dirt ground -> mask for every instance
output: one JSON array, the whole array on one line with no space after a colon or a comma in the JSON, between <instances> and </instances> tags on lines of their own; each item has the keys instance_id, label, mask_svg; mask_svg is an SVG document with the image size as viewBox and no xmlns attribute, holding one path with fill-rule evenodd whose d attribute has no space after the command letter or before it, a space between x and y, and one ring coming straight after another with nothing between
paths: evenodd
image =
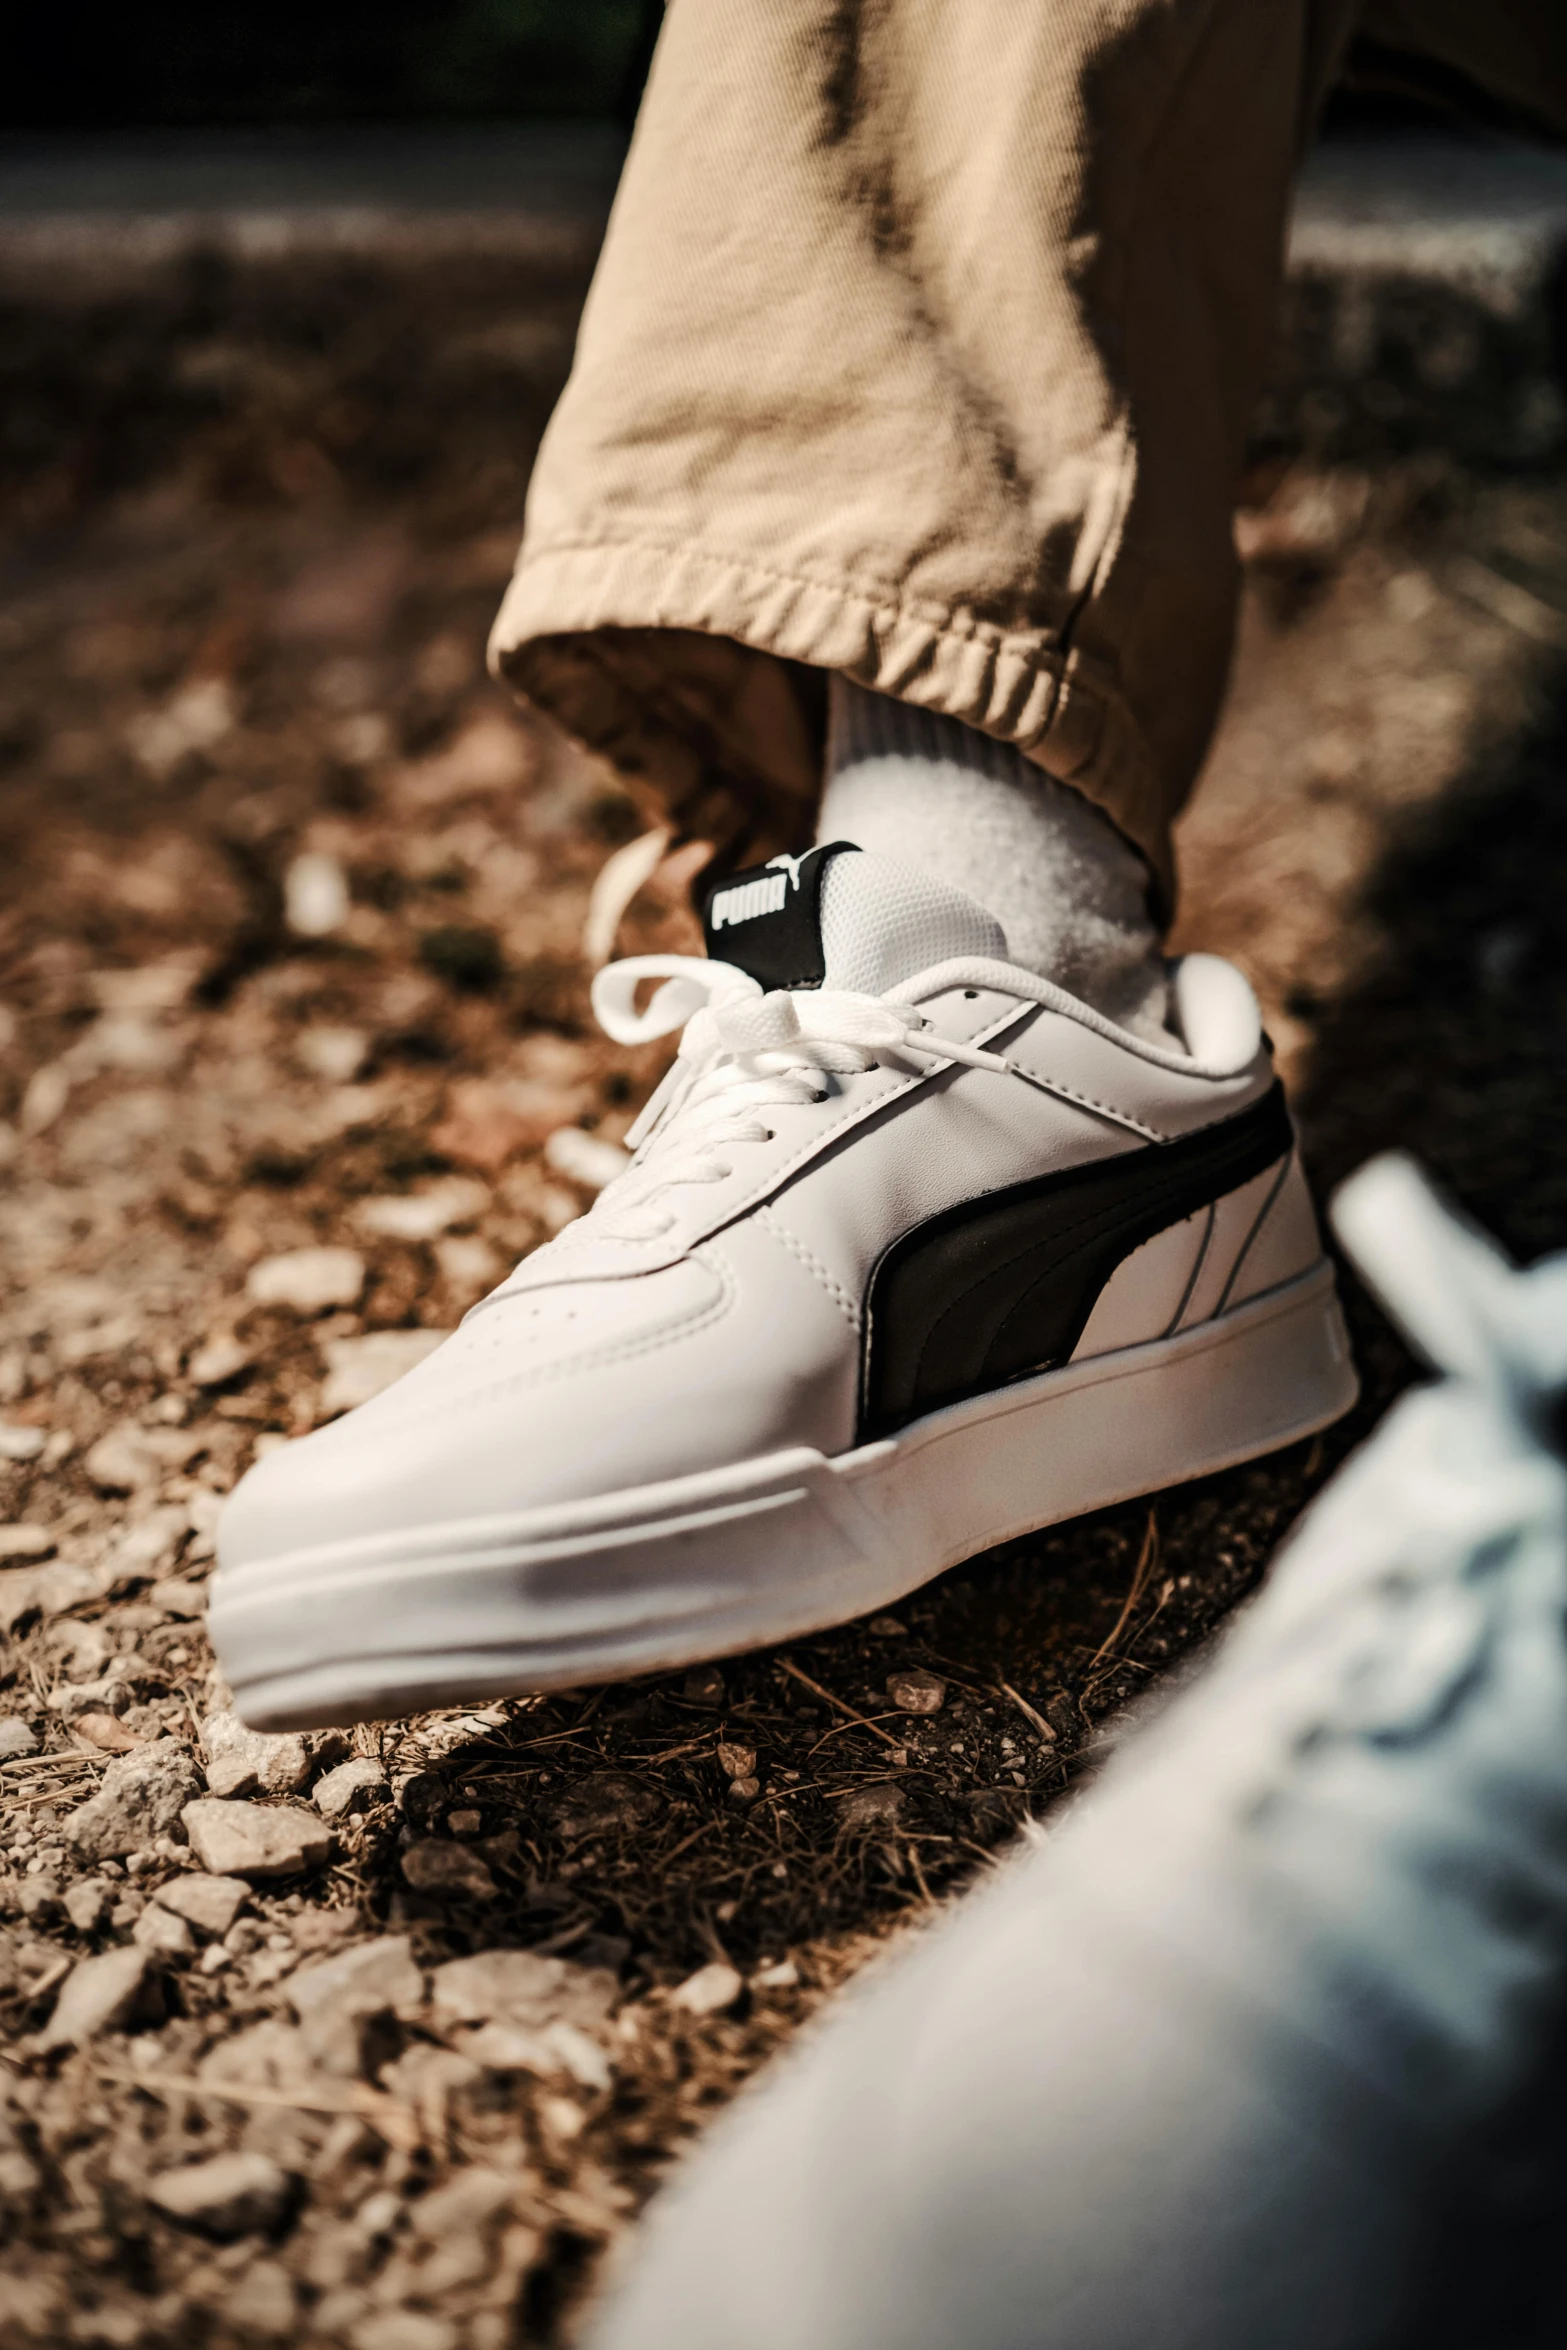
<instances>
[{"instance_id":1,"label":"dirt ground","mask_svg":"<svg viewBox=\"0 0 1567 2350\"><path fill-rule=\"evenodd\" d=\"M617 1140L658 1070L592 1032L582 937L594 875L643 821L610 774L547 736L482 675L482 640L512 557L531 450L565 368L580 286L569 272L474 264L390 287L362 262L183 268L119 294L11 284L1 298L0 572L0 2241L8 2241L0 2341L200 2350L270 2341L354 2350L497 2350L569 2342L596 2269L680 2147L838 1983L1003 1854L1093 1764L1122 1708L1218 1624L1316 1488L1412 1373L1404 1352L1350 1282L1364 1401L1340 1429L1268 1461L1029 1539L957 1570L871 1623L701 1672L261 1748L237 1738L201 1627L216 1504L254 1455L350 1402L586 1203L580 1137ZM1545 475L1477 475L1415 450L1366 471L1313 467L1286 450L1257 465L1239 527L1249 572L1235 686L1221 741L1184 829L1180 942L1234 953L1259 986L1321 1188L1389 1142L1413 1149L1521 1256L1567 1243L1567 800L1567 490ZM198 1867L179 1814L208 1778L302 1847L285 1874ZM656 873L621 927L626 947L686 940L680 865ZM498 1951L533 1960L464 1971L452 1962Z\"/></svg>"}]
</instances>

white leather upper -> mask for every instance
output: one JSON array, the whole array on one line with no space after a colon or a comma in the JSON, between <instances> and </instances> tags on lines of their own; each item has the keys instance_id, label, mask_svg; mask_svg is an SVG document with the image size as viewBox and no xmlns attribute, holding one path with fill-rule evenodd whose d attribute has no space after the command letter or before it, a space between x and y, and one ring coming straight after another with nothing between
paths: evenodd
<instances>
[{"instance_id":1,"label":"white leather upper","mask_svg":"<svg viewBox=\"0 0 1567 2350\"><path fill-rule=\"evenodd\" d=\"M874 1264L899 1235L950 1206L1051 1171L1146 1147L1235 1114L1268 1091L1274 1072L1257 1038L1242 1065L1218 1073L1121 1033L1051 989L1045 1007L1006 986L1006 968L981 955L987 984L923 986L913 974L895 990L954 1043L992 1045L1017 1066L1009 1073L889 1053L867 1068L828 1073L821 1098L765 1111L770 1138L734 1143L723 1179L673 1183L659 1194L662 1232L618 1230L615 1199L668 1148L679 1110L589 1214L535 1253L425 1362L361 1410L270 1456L245 1479L224 1520L225 1562L376 1531L582 1499L806 1444L833 1455L855 1444L863 1301ZM1254 1200L1189 1218L1126 1261L1092 1316L1083 1344L1122 1346L1165 1334L1206 1279L1216 1306L1279 1189L1271 1174ZM1304 1188L1290 1191L1255 1262L1280 1280L1318 1253ZM1209 1029L1246 1041L1245 982L1225 967L1202 974ZM929 938L929 906L906 931Z\"/></svg>"}]
</instances>

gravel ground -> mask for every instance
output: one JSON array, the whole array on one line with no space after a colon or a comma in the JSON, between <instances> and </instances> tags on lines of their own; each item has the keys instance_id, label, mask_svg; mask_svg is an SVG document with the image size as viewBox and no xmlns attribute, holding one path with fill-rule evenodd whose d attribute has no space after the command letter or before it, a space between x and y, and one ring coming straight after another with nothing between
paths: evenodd
<instances>
[{"instance_id":1,"label":"gravel ground","mask_svg":"<svg viewBox=\"0 0 1567 2350\"><path fill-rule=\"evenodd\" d=\"M988 1865L1093 1763L1122 1709L1221 1620L1324 1476L1411 1373L1401 1349L1351 1286L1366 1398L1346 1426L1270 1461L1007 1547L867 1624L697 1673L316 1738L253 1739L235 1724L202 1631L217 1504L253 1456L370 1392L572 1214L659 1069L593 1036L582 938L594 875L646 822L611 774L551 739L482 677L481 640L509 564L530 452L563 370L580 287L568 270L449 266L395 299L360 265L299 264L75 300L14 287L3 303L8 525L0 555L0 1781L0 2205L9 2237L6 2342L481 2350L570 2341L596 2267L683 2142L844 1977ZM1240 523L1249 576L1233 705L1185 836L1181 942L1234 952L1255 977L1324 1183L1390 1140L1411 1146L1522 1255L1567 1242L1563 747L1567 497L1549 477L1476 478L1410 455L1369 474L1259 461ZM687 945L689 860L676 852L629 909L623 946Z\"/></svg>"}]
</instances>

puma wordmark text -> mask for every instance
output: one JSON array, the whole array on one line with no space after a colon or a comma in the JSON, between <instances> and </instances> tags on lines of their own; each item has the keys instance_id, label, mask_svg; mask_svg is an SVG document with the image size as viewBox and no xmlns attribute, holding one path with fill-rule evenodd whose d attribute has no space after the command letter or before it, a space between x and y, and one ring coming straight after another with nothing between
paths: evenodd
<instances>
[{"instance_id":1,"label":"puma wordmark text","mask_svg":"<svg viewBox=\"0 0 1567 2350\"><path fill-rule=\"evenodd\" d=\"M1356 1393L1334 1289L1250 988L1232 966L1202 955L1171 966L1176 1038L1151 1044L1008 960L1000 928L977 904L935 880L839 842L726 880L708 900L707 957L641 956L598 974L594 1006L609 1035L628 1045L680 1031L678 1057L632 1131L633 1163L580 1220L527 1258L433 1355L371 1403L259 1462L235 1493L221 1524L211 1626L243 1716L261 1727L308 1726L663 1669L808 1632L890 1603L952 1562L1008 1537L1256 1455L1324 1426Z\"/></svg>"}]
</instances>

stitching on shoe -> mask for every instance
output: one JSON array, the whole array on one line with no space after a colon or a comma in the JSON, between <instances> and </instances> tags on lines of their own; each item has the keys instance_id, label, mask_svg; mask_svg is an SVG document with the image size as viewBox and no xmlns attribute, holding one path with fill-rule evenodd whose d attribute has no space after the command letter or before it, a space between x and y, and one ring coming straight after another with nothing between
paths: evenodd
<instances>
[{"instance_id":1,"label":"stitching on shoe","mask_svg":"<svg viewBox=\"0 0 1567 2350\"><path fill-rule=\"evenodd\" d=\"M809 1247L778 1219L768 1203L756 1211L754 1220L771 1233L816 1278L832 1300L839 1306L854 1333L859 1334L862 1318L858 1304Z\"/></svg>"}]
</instances>

